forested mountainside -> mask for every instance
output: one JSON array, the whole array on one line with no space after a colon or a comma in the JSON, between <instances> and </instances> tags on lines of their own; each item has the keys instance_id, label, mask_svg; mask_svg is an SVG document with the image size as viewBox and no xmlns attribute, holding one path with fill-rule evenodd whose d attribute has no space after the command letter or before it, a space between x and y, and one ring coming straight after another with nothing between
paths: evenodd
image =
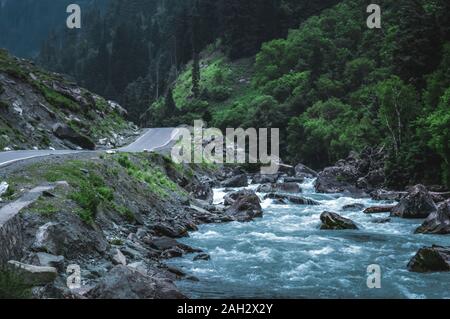
<instances>
[{"instance_id":1,"label":"forested mountainside","mask_svg":"<svg viewBox=\"0 0 450 319\"><path fill-rule=\"evenodd\" d=\"M397 188L416 182L449 184L450 62L450 3L445 0L382 0L382 29L369 29L366 24L368 0L326 1L218 1L174 1L112 1L106 17L94 13L81 34L66 34L62 43L49 39L41 53L40 62L74 76L90 89L121 101L127 108L135 122L140 117L141 124L156 126L189 123L200 117L216 127L279 127L282 131L282 152L284 159L317 167L324 167L347 155L351 151L361 151L368 147L378 147L386 153L386 171L389 185Z\"/></svg>"},{"instance_id":2,"label":"forested mountainside","mask_svg":"<svg viewBox=\"0 0 450 319\"><path fill-rule=\"evenodd\" d=\"M367 1L346 0L336 6L310 18L285 38L264 43L257 57L232 61L219 45L203 52L200 64L200 95L196 99L192 90L192 63L181 74L167 97L153 104L145 115L149 125L187 123L202 116L213 127L280 127L282 132L282 154L291 162L302 162L317 168L323 167L347 156L350 151L361 151L368 147L378 147L386 153L386 170L389 186L400 187L417 182L450 184L450 35L449 2L440 0L418 1L382 1L382 28L370 30L367 26Z\"/></svg>"},{"instance_id":3,"label":"forested mountainside","mask_svg":"<svg viewBox=\"0 0 450 319\"><path fill-rule=\"evenodd\" d=\"M74 3L78 4L84 7L92 7L104 8L109 0L41 0L37 1L29 0L0 0L0 30L4 30L0 33L0 48L6 48L12 53L17 56L30 58L38 55L41 44L48 36L51 31L64 25L67 17L66 10L67 5Z\"/></svg>"},{"instance_id":4,"label":"forested mountainside","mask_svg":"<svg viewBox=\"0 0 450 319\"><path fill-rule=\"evenodd\" d=\"M206 0L199 1L189 0L111 0L105 16L94 10L83 11L83 26L81 30L71 30L65 29L51 36L43 46L39 59L42 65L55 71L73 75L81 84L96 92L126 105L132 119L138 121L141 114L151 104L165 94L184 66L193 56L193 50L199 52L209 44L219 42L221 47L231 59L235 59L256 54L263 42L285 36L289 28L296 27L308 17L339 2L339 0L323 0L319 1L301 0Z\"/></svg>"}]
</instances>

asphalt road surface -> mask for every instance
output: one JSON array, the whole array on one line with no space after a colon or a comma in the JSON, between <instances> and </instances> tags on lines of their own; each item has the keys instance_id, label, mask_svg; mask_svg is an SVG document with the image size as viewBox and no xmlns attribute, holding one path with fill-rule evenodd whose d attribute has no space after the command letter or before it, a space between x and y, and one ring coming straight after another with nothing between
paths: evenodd
<instances>
[{"instance_id":1,"label":"asphalt road surface","mask_svg":"<svg viewBox=\"0 0 450 319\"><path fill-rule=\"evenodd\" d=\"M148 151L154 151L168 146L175 137L177 129L173 128L153 128L145 130L143 134L134 142L127 146L118 149L115 151L134 153ZM73 150L25 150L23 151L8 151L0 152L0 167L18 161L32 158L56 155L62 155L79 153L84 152L95 152L97 151Z\"/></svg>"}]
</instances>

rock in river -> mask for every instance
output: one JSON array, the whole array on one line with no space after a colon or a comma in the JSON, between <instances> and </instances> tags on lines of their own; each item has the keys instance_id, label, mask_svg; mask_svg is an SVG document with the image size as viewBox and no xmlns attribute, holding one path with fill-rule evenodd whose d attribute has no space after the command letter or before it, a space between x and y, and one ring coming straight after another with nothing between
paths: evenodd
<instances>
[{"instance_id":1,"label":"rock in river","mask_svg":"<svg viewBox=\"0 0 450 319\"><path fill-rule=\"evenodd\" d=\"M424 185L416 185L409 191L408 195L401 199L400 203L394 208L391 214L392 217L398 217L414 219L415 218L419 219L423 218L427 218L429 215L437 210L437 208L430 194L427 190Z\"/></svg>"},{"instance_id":2,"label":"rock in river","mask_svg":"<svg viewBox=\"0 0 450 319\"><path fill-rule=\"evenodd\" d=\"M262 193L270 193L274 192L289 193L300 193L303 191L302 190L298 183L292 183L284 182L286 183L265 184L261 185L257 188L257 192Z\"/></svg>"},{"instance_id":3,"label":"rock in river","mask_svg":"<svg viewBox=\"0 0 450 319\"><path fill-rule=\"evenodd\" d=\"M433 234L450 234L450 200L447 200L439 205L437 211L431 213L427 219L416 231L416 233Z\"/></svg>"},{"instance_id":4,"label":"rock in river","mask_svg":"<svg viewBox=\"0 0 450 319\"><path fill-rule=\"evenodd\" d=\"M408 265L408 270L414 272L426 273L427 272L439 272L450 271L450 248L435 246L431 247L425 247L419 250L417 254L412 258Z\"/></svg>"},{"instance_id":5,"label":"rock in river","mask_svg":"<svg viewBox=\"0 0 450 319\"><path fill-rule=\"evenodd\" d=\"M311 199L300 196L283 194L274 193L270 193L265 196L264 199L271 199L275 200L275 204L291 204L304 205L317 206L321 204Z\"/></svg>"},{"instance_id":6,"label":"rock in river","mask_svg":"<svg viewBox=\"0 0 450 319\"><path fill-rule=\"evenodd\" d=\"M323 212L320 218L322 222L321 229L324 230L337 230L352 229L354 230L359 229L358 228L355 223L351 220L343 217L335 213L329 212Z\"/></svg>"},{"instance_id":7,"label":"rock in river","mask_svg":"<svg viewBox=\"0 0 450 319\"><path fill-rule=\"evenodd\" d=\"M262 217L263 213L259 197L253 192L251 193L244 193L240 196L237 197L235 201L231 206L225 213L230 216L235 220L241 222L247 222L251 221L255 218Z\"/></svg>"},{"instance_id":8,"label":"rock in river","mask_svg":"<svg viewBox=\"0 0 450 319\"><path fill-rule=\"evenodd\" d=\"M238 187L247 187L248 185L248 179L246 174L241 174L230 178L226 180L221 183L222 187L233 187L231 188Z\"/></svg>"}]
</instances>

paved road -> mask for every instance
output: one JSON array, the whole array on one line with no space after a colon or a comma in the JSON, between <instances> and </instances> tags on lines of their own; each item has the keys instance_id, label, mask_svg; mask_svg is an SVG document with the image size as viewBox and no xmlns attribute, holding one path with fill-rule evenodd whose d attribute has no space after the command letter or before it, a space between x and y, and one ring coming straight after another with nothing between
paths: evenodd
<instances>
[{"instance_id":1,"label":"paved road","mask_svg":"<svg viewBox=\"0 0 450 319\"><path fill-rule=\"evenodd\" d=\"M157 150L166 146L174 139L177 129L173 128L154 128L145 130L144 132L136 141L125 147L116 150L120 152L135 152L152 151ZM23 151L12 151L0 152L0 167L17 161L38 157L54 155L60 155L73 154L83 152L93 152L91 151L61 150L25 150Z\"/></svg>"}]
</instances>

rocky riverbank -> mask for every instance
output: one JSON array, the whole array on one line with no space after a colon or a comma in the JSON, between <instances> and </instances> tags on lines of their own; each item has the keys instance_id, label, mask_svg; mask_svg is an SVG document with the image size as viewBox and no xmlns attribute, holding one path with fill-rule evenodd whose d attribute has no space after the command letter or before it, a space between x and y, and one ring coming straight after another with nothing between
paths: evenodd
<instances>
[{"instance_id":1,"label":"rocky riverbank","mask_svg":"<svg viewBox=\"0 0 450 319\"><path fill-rule=\"evenodd\" d=\"M390 212L391 217L374 219L374 224L390 223L392 218L426 218L425 223L415 231L422 234L447 234L450 222L449 203L444 193L433 193L420 184L403 192L393 193L374 186L362 189L342 178L349 172L356 172L344 162L335 167L316 172L300 164L295 167L285 166L277 175L250 174L239 168L219 168L212 165L176 165L167 157L149 153L137 155L92 153L37 160L7 168L5 177L9 190L1 205L3 207L20 200L36 187L56 183L54 188L46 191L14 217L21 236L21 248L11 260L4 261L1 276L9 277L10 285L23 287L29 297L40 298L186 298L173 282L180 279L195 281L199 280L165 264L168 259L188 255L198 263L210 259L209 252L180 243L179 239L187 237L201 225L210 223L247 222L263 217L264 211L256 191L275 205L321 206L321 203L304 194L300 184L306 179L315 179L315 190L322 194L344 193L353 198L369 197L368 192L376 200L383 196L383 200L393 204L370 207L356 203L342 207L342 211L363 211L367 215ZM411 272L446 271L449 264L448 249L434 246L419 251L407 267ZM324 211L318 220L323 231L351 230L359 232L359 224L332 211ZM223 187L227 193L222 204L213 204L213 187ZM80 287L73 289L73 271L80 270ZM353 167L359 167L358 160L352 160ZM360 178L355 175L350 179L357 182ZM0 292L4 293L6 287L0 287Z\"/></svg>"}]
</instances>

